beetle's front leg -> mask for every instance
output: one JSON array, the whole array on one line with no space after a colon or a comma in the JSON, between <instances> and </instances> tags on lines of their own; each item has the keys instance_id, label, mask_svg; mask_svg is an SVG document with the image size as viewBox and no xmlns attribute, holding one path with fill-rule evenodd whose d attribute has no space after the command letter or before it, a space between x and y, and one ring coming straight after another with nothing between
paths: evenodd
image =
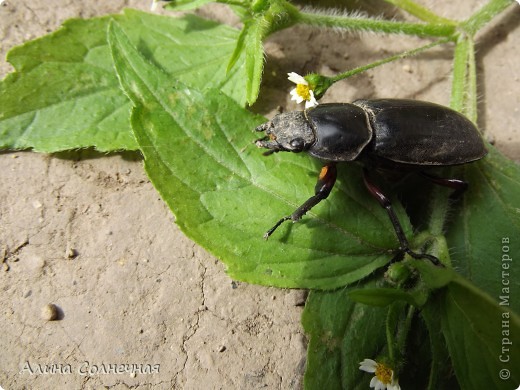
<instances>
[{"instance_id":1,"label":"beetle's front leg","mask_svg":"<svg viewBox=\"0 0 520 390\"><path fill-rule=\"evenodd\" d=\"M400 244L400 250L408 254L412 257L417 259L422 258L428 259L436 265L441 265L440 261L434 256L427 254L413 252L409 247L409 243L405 235L402 227L393 209L390 201L374 183L370 179L366 167L363 171L364 175L364 182L370 193L387 212L395 231Z\"/></svg>"},{"instance_id":2,"label":"beetle's front leg","mask_svg":"<svg viewBox=\"0 0 520 390\"><path fill-rule=\"evenodd\" d=\"M331 191L335 183L337 175L337 171L335 163L330 163L322 167L315 188L315 195L311 197L294 211L291 215L282 218L270 229L264 234L264 239L268 239L273 232L284 222L288 220L295 222L302 218L305 214L322 200L327 198Z\"/></svg>"}]
</instances>

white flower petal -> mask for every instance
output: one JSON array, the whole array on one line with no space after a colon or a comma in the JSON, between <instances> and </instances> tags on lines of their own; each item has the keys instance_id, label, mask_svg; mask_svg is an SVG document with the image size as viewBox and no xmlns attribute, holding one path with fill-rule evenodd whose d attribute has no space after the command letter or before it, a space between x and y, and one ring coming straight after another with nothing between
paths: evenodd
<instances>
[{"instance_id":1,"label":"white flower petal","mask_svg":"<svg viewBox=\"0 0 520 390\"><path fill-rule=\"evenodd\" d=\"M294 89L290 91L291 99L292 100L296 101L299 104L305 100L297 93L297 91L295 87Z\"/></svg>"},{"instance_id":2,"label":"white flower petal","mask_svg":"<svg viewBox=\"0 0 520 390\"><path fill-rule=\"evenodd\" d=\"M379 367L383 370L389 370L391 377L387 379L387 372L382 372L378 374L383 375L382 379L386 381L390 378L390 383L383 382L377 375L372 378L370 382L370 387L376 390L401 390L400 386L398 382L394 377L394 371L384 364L377 363L377 362L371 359L365 359L359 363L359 369L366 372L375 373Z\"/></svg>"},{"instance_id":3,"label":"white flower petal","mask_svg":"<svg viewBox=\"0 0 520 390\"><path fill-rule=\"evenodd\" d=\"M310 94L310 100L307 100L305 104L305 108L307 109L318 105L318 103L315 98L312 90L309 90Z\"/></svg>"},{"instance_id":4,"label":"white flower petal","mask_svg":"<svg viewBox=\"0 0 520 390\"><path fill-rule=\"evenodd\" d=\"M294 72L290 72L292 73L288 73L288 79L292 82L296 84L299 84L308 85L308 82L300 75Z\"/></svg>"},{"instance_id":5,"label":"white flower petal","mask_svg":"<svg viewBox=\"0 0 520 390\"><path fill-rule=\"evenodd\" d=\"M373 373L375 372L377 364L374 360L368 359L364 359L363 362L360 363L360 365L359 369L366 372Z\"/></svg>"}]
</instances>

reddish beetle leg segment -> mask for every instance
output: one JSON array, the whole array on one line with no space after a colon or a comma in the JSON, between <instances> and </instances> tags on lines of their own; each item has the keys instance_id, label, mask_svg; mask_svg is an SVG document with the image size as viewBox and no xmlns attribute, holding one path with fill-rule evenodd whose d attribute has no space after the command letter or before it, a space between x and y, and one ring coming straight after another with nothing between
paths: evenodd
<instances>
[{"instance_id":1,"label":"reddish beetle leg segment","mask_svg":"<svg viewBox=\"0 0 520 390\"><path fill-rule=\"evenodd\" d=\"M264 234L264 239L268 239L271 234L284 222L288 220L295 222L302 218L302 216L322 200L327 198L331 191L335 183L337 175L336 163L328 163L321 170L315 188L315 195L311 197L299 207L290 215L282 218L270 229Z\"/></svg>"}]
</instances>

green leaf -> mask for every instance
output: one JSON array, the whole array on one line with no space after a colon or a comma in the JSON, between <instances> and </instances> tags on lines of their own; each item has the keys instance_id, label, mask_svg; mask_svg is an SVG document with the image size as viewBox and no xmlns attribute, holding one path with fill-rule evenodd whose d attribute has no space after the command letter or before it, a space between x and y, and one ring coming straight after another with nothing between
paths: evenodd
<instances>
[{"instance_id":1,"label":"green leaf","mask_svg":"<svg viewBox=\"0 0 520 390\"><path fill-rule=\"evenodd\" d=\"M386 342L385 333L385 320L387 310L358 303L349 298L350 288L346 288L328 292L320 291L310 291L302 317L302 324L306 333L309 337L307 365L304 381L306 389L347 389L351 390L362 389L367 389L372 375L359 370L359 363L366 358L373 359L377 358Z\"/></svg>"},{"instance_id":2,"label":"green leaf","mask_svg":"<svg viewBox=\"0 0 520 390\"><path fill-rule=\"evenodd\" d=\"M214 0L171 0L165 7L166 9L170 9L174 11L183 11L195 9L213 1Z\"/></svg>"},{"instance_id":3,"label":"green leaf","mask_svg":"<svg viewBox=\"0 0 520 390\"><path fill-rule=\"evenodd\" d=\"M118 149L136 149L137 145L131 133L128 117L131 106L120 90L111 63L106 40L106 26L109 17L87 20L70 20L65 23L62 29L45 37L27 43L11 50L6 58L17 70L5 78L0 85L0 148L23 149L33 147L36 151L49 152L82 147L94 146L103 151Z\"/></svg>"},{"instance_id":4,"label":"green leaf","mask_svg":"<svg viewBox=\"0 0 520 390\"><path fill-rule=\"evenodd\" d=\"M490 154L481 161L464 167L465 172L464 177L470 184L458 213L451 217L451 223L447 228L447 239L452 255L453 266L457 271L498 301L503 294L504 283L507 283L508 293L511 297L520 296L520 268L513 265L512 258L520 252L520 202L520 166L500 155L493 147L489 145ZM511 300L511 306L515 311L520 312L520 300Z\"/></svg>"},{"instance_id":5,"label":"green leaf","mask_svg":"<svg viewBox=\"0 0 520 390\"><path fill-rule=\"evenodd\" d=\"M418 307L423 305L427 296L423 294L418 296L400 289L379 287L370 289L369 288L353 290L350 294L351 299L357 302L373 306L380 306L382 307L387 306L397 301L403 301Z\"/></svg>"},{"instance_id":6,"label":"green leaf","mask_svg":"<svg viewBox=\"0 0 520 390\"><path fill-rule=\"evenodd\" d=\"M432 304L433 300L422 308L421 315L427 327L430 347L431 363L429 374L429 381L427 390L447 389L459 387L454 376L452 365L448 357L449 355L444 337L442 333L440 320L441 316L439 312L440 306L437 304ZM438 300L438 294L433 299ZM450 381L455 383L449 384Z\"/></svg>"},{"instance_id":7,"label":"green leaf","mask_svg":"<svg viewBox=\"0 0 520 390\"><path fill-rule=\"evenodd\" d=\"M442 329L461 389L514 389L520 382L520 347L520 318L504 306L500 306L490 298L478 290L470 283L462 278L458 278L449 284L439 303L437 309L441 314ZM509 378L500 376L509 374Z\"/></svg>"},{"instance_id":8,"label":"green leaf","mask_svg":"<svg viewBox=\"0 0 520 390\"><path fill-rule=\"evenodd\" d=\"M253 144L253 129L265 119L252 115L219 91L208 91L205 95L183 86L141 57L121 30L114 25L109 34L115 64L122 86L135 105L132 117L133 129L145 158L145 168L151 180L177 217L176 222L186 234L225 262L231 277L253 283L288 287L335 288L361 279L388 262L392 256L389 251L397 246L395 234L383 209L369 198L363 188L360 170L355 167L342 173L331 199L321 203L298 224L284 224L267 243L262 237L264 232L282 216L292 211L312 194L318 168L308 156L281 154L265 157ZM411 228L408 222L405 226L408 233ZM397 207L399 216L405 213Z\"/></svg>"},{"instance_id":9,"label":"green leaf","mask_svg":"<svg viewBox=\"0 0 520 390\"><path fill-rule=\"evenodd\" d=\"M511 287L517 283L516 279L502 279L503 288L499 303L467 280L450 269L444 269L422 261L414 260L410 262L420 273L421 281L430 289L443 289L430 299L422 312L430 333L430 343L432 350L432 371L430 389L445 388L439 384L449 377L449 369L446 364L445 344L438 339L438 330L442 330L459 382L463 389L486 388L508 389L514 384L520 374L517 369L520 362L520 351L513 346L520 344L520 321L512 308L513 298ZM358 301L374 304L389 304L392 295L396 298L417 305L401 291L392 292L387 289L362 289L351 292L350 296ZM504 381L500 376L501 370L511 373L511 380ZM501 355L507 361L501 362ZM414 296L412 291L409 295Z\"/></svg>"},{"instance_id":10,"label":"green leaf","mask_svg":"<svg viewBox=\"0 0 520 390\"><path fill-rule=\"evenodd\" d=\"M249 25L248 23L245 23L243 27L237 40L236 46L230 58L227 68L227 72L231 71L231 70L235 65L238 59L240 58L244 51L245 43L245 39L248 33Z\"/></svg>"},{"instance_id":11,"label":"green leaf","mask_svg":"<svg viewBox=\"0 0 520 390\"><path fill-rule=\"evenodd\" d=\"M417 260L411 260L410 263L419 271L421 276L421 280L428 288L432 290L437 289L444 287L454 279L457 277L457 273L452 269L448 269L436 266L429 262Z\"/></svg>"},{"instance_id":12,"label":"green leaf","mask_svg":"<svg viewBox=\"0 0 520 390\"><path fill-rule=\"evenodd\" d=\"M245 50L246 56L245 60L247 83L247 102L251 105L255 102L258 96L259 92L262 75L264 59L263 45L262 41L266 33L266 26L270 26L263 16L253 19L251 19L244 22L244 31L248 31L247 32L244 38L245 44Z\"/></svg>"},{"instance_id":13,"label":"green leaf","mask_svg":"<svg viewBox=\"0 0 520 390\"><path fill-rule=\"evenodd\" d=\"M128 118L131 106L121 90L114 71L106 37L107 24L112 19L117 20L138 47L141 54L174 78L196 88L219 88L241 104L245 104L245 89L243 73L243 58L233 71L226 75L226 66L236 44L239 34L237 30L193 16L174 18L150 14L127 9L123 15L114 15L86 20L73 19L65 22L63 28L47 36L27 43L10 51L7 58L17 70L0 83L0 147L14 149L33 148L37 151L50 152L92 146L101 151L124 149L137 149Z\"/></svg>"},{"instance_id":14,"label":"green leaf","mask_svg":"<svg viewBox=\"0 0 520 390\"><path fill-rule=\"evenodd\" d=\"M422 280L429 288L436 289L444 287L425 307L424 311L430 334L434 360L434 369L447 370L442 368L444 359L442 355L443 347L435 339L438 333L436 329L441 328L459 381L463 389L486 388L511 388L520 375L517 369L520 363L520 350L512 346L520 344L520 320L511 307L514 301L510 299L511 290L508 288L518 282L514 279L502 281L507 288L498 302L471 282L449 269L443 269L424 262L413 261L414 265L421 275ZM505 381L499 377L501 369L508 369L515 381ZM507 354L509 361L504 363L499 360L501 355L505 355L503 347L510 350ZM434 381L443 379L433 375Z\"/></svg>"}]
</instances>

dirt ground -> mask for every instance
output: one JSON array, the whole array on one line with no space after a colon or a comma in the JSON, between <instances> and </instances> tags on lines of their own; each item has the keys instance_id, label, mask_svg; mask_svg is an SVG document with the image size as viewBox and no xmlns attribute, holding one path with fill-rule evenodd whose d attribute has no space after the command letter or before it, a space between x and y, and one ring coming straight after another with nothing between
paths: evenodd
<instances>
[{"instance_id":1,"label":"dirt ground","mask_svg":"<svg viewBox=\"0 0 520 390\"><path fill-rule=\"evenodd\" d=\"M134 154L115 154L104 157L86 150L57 156L26 152L0 153L0 256L5 260L0 269L0 332L0 386L6 389L145 388L170 389L300 389L305 365L306 338L299 323L306 292L256 286L233 281L225 274L225 265L185 237L177 228L172 215L145 176L140 158ZM330 75L421 44L421 40L408 37L383 37L371 34L349 35L298 27L273 35L265 45L268 54L263 90L254 110L270 116L279 105L289 110L297 107L288 101L289 82L285 82L285 73L318 71ZM514 6L480 35L478 50L479 91L481 96L479 125L502 152L519 162L520 82L520 6ZM415 58L387 65L333 86L323 101L349 101L359 98L389 97L412 98L449 104L450 50L438 49ZM5 0L0 4L0 37L2 58L10 48L55 30L65 19L115 13L128 6L148 11L152 1L111 1ZM426 1L437 13L455 18L467 16L486 1ZM121 364L151 367L152 373L103 374L102 366ZM202 12L228 22L237 23L220 5ZM58 306L58 321L44 321L42 311L49 302ZM13 69L2 59L0 71L2 77ZM55 367L55 373L38 372L40 366Z\"/></svg>"}]
</instances>

